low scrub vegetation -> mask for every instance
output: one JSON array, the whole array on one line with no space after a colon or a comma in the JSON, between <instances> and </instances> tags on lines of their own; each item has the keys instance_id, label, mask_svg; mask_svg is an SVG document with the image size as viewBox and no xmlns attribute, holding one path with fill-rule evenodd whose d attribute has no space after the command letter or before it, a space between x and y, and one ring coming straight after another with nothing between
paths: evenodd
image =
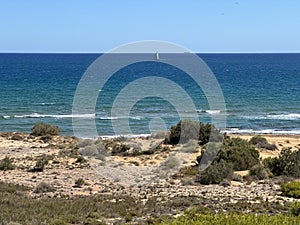
<instances>
[{"instance_id":1,"label":"low scrub vegetation","mask_svg":"<svg viewBox=\"0 0 300 225\"><path fill-rule=\"evenodd\" d=\"M79 187L80 188L85 184L85 180L83 178L79 178L75 180L75 187Z\"/></svg>"},{"instance_id":2,"label":"low scrub vegetation","mask_svg":"<svg viewBox=\"0 0 300 225\"><path fill-rule=\"evenodd\" d=\"M113 193L108 195L79 196L52 198L45 197L37 198L33 198L29 197L23 192L29 189L23 186L0 182L0 206L1 210L0 217L1 224L8 224L14 221L14 223L35 225L46 224L106 224L126 224L126 221L133 224L220 224L249 224L248 221L253 222L250 224L299 224L300 218L290 215L296 215L299 210L299 205L284 205L273 203L254 204L243 201L235 203L226 203L221 206L214 204L207 207L199 207L199 199L194 196L171 197L163 201L159 198L154 197L150 198L143 202L129 196ZM39 193L44 193L48 188L49 184L38 185ZM229 213L221 213L216 214L214 210L225 210ZM176 218L171 218L171 214L183 215ZM241 214L245 212L254 212L257 214ZM192 209L182 214L187 208ZM242 212L238 214L232 211ZM267 212L273 215L263 214Z\"/></svg>"},{"instance_id":3,"label":"low scrub vegetation","mask_svg":"<svg viewBox=\"0 0 300 225\"><path fill-rule=\"evenodd\" d=\"M212 164L202 171L200 171L197 181L201 183L202 184L208 185L211 184L218 184L222 182L223 180L227 179L231 179L233 175L233 167L232 163L229 163L224 160L220 160L222 161L212 163Z\"/></svg>"},{"instance_id":4,"label":"low scrub vegetation","mask_svg":"<svg viewBox=\"0 0 300 225\"><path fill-rule=\"evenodd\" d=\"M300 198L300 182L292 181L293 182L284 183L281 185L281 189L284 196L296 198Z\"/></svg>"},{"instance_id":5,"label":"low scrub vegetation","mask_svg":"<svg viewBox=\"0 0 300 225\"><path fill-rule=\"evenodd\" d=\"M42 155L40 156L39 156L34 167L29 169L28 172L40 172L44 171L45 166L50 162L48 161L53 159L53 156L47 155Z\"/></svg>"},{"instance_id":6,"label":"low scrub vegetation","mask_svg":"<svg viewBox=\"0 0 300 225\"><path fill-rule=\"evenodd\" d=\"M252 137L249 142L253 145L254 145L258 148L263 148L269 150L276 150L277 148L275 144L270 144L265 137L259 136L261 135L257 135L253 137Z\"/></svg>"},{"instance_id":7,"label":"low scrub vegetation","mask_svg":"<svg viewBox=\"0 0 300 225\"><path fill-rule=\"evenodd\" d=\"M231 180L233 175L233 171L248 170L252 169L254 174L260 178L264 176L264 172L261 170L259 158L259 153L250 143L245 140L238 138L232 138L226 137L222 144L216 143L209 143L204 148L200 156L196 160L199 166L201 171L199 175L198 181L202 184L216 184L220 183L224 179Z\"/></svg>"},{"instance_id":8,"label":"low scrub vegetation","mask_svg":"<svg viewBox=\"0 0 300 225\"><path fill-rule=\"evenodd\" d=\"M254 179L261 180L267 179L270 175L270 171L262 165L261 164L258 164L254 165L254 166L250 168L250 174Z\"/></svg>"},{"instance_id":9,"label":"low scrub vegetation","mask_svg":"<svg viewBox=\"0 0 300 225\"><path fill-rule=\"evenodd\" d=\"M196 121L188 120L182 120L176 125L171 127L170 132L170 133L166 139L165 138L165 143L175 145L179 143L182 144L186 143L191 140L198 140L199 144L203 145L209 142L218 142L222 141L223 137L223 136L215 126L211 124L203 124L201 121L200 123Z\"/></svg>"},{"instance_id":10,"label":"low scrub vegetation","mask_svg":"<svg viewBox=\"0 0 300 225\"><path fill-rule=\"evenodd\" d=\"M290 211L291 215L299 217L300 213L300 202L294 202L296 203L291 203L290 206Z\"/></svg>"},{"instance_id":11,"label":"low scrub vegetation","mask_svg":"<svg viewBox=\"0 0 300 225\"><path fill-rule=\"evenodd\" d=\"M53 126L49 124L45 123L37 123L31 128L32 132L31 134L35 136L48 136L46 135L54 136L58 135L60 131L60 128L57 126Z\"/></svg>"},{"instance_id":12,"label":"low scrub vegetation","mask_svg":"<svg viewBox=\"0 0 300 225\"><path fill-rule=\"evenodd\" d=\"M267 158L263 160L263 162L264 166L270 170L274 176L281 176L281 175L289 177L300 178L300 149L293 151L292 152L290 148L284 148L281 152L279 156L280 157Z\"/></svg>"},{"instance_id":13,"label":"low scrub vegetation","mask_svg":"<svg viewBox=\"0 0 300 225\"><path fill-rule=\"evenodd\" d=\"M14 163L13 165L13 160L9 157L7 156L1 160L0 161L0 170L5 170L3 171L9 170L13 170L15 167Z\"/></svg>"},{"instance_id":14,"label":"low scrub vegetation","mask_svg":"<svg viewBox=\"0 0 300 225\"><path fill-rule=\"evenodd\" d=\"M199 214L191 212L186 212L185 214L175 219L171 220L166 219L162 222L157 224L164 225L179 225L183 224L196 225L204 225L219 224L234 225L238 224L249 225L257 225L278 224L300 224L300 219L299 217L279 215L261 215L251 214L225 213L221 213L217 214L213 213L199 213Z\"/></svg>"},{"instance_id":15,"label":"low scrub vegetation","mask_svg":"<svg viewBox=\"0 0 300 225\"><path fill-rule=\"evenodd\" d=\"M38 184L35 188L33 192L35 193L39 193L54 192L56 190L50 183L42 182Z\"/></svg>"}]
</instances>

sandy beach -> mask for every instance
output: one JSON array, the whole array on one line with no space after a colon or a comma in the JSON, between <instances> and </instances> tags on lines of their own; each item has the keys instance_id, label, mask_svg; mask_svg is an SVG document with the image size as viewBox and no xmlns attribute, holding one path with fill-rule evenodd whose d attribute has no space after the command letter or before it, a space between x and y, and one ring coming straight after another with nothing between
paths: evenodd
<instances>
[{"instance_id":1,"label":"sandy beach","mask_svg":"<svg viewBox=\"0 0 300 225\"><path fill-rule=\"evenodd\" d=\"M91 156L84 156L84 162L79 162L77 153L71 154L70 152L77 148L77 141L75 137L61 136L57 136L49 141L43 141L41 137L37 137L24 133L12 133L0 133L0 149L1 159L7 156L11 158L16 166L15 170L1 171L0 181L3 181L26 185L33 189L40 182L48 182L52 184L57 188L56 192L46 194L53 195L87 195L113 191L121 186L128 188L135 188L142 185L149 185L160 184L169 185L175 183L176 188L179 188L181 180L172 180L172 175L176 173L176 170L161 170L163 164L171 155L179 159L177 170L188 165L193 165L195 159L200 153L201 150L199 146L195 151L185 152L181 151L183 145L169 146L163 146L168 148L168 151L146 155L134 156L108 156L101 160ZM300 148L300 135L262 135L267 139L269 143L276 145L277 149L273 150L259 149L260 157L263 159L267 157L274 157L278 156L283 148L290 148L295 151ZM151 145L159 145L164 139L140 138L126 140L127 145L128 144L141 146L143 150L149 149ZM44 157L49 155L49 161L42 172L28 172L30 168L33 168L39 157ZM74 187L74 181L79 178L83 178L86 182L83 188ZM248 140L254 135L238 135L234 134L229 136ZM232 182L233 185L244 186L244 183ZM35 195L31 190L30 195Z\"/></svg>"}]
</instances>

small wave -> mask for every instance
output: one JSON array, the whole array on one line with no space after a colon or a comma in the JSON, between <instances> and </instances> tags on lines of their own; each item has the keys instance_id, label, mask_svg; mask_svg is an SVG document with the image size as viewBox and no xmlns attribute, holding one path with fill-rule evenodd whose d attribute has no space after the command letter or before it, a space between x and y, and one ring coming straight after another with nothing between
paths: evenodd
<instances>
[{"instance_id":1,"label":"small wave","mask_svg":"<svg viewBox=\"0 0 300 225\"><path fill-rule=\"evenodd\" d=\"M135 120L141 120L145 118L141 116L133 116L129 118Z\"/></svg>"},{"instance_id":2,"label":"small wave","mask_svg":"<svg viewBox=\"0 0 300 225\"><path fill-rule=\"evenodd\" d=\"M221 112L221 110L195 110L199 113L203 113L212 114L220 114Z\"/></svg>"},{"instance_id":3,"label":"small wave","mask_svg":"<svg viewBox=\"0 0 300 225\"><path fill-rule=\"evenodd\" d=\"M106 135L100 136L100 138L105 139L112 139L121 137L128 138L133 138L148 137L152 135L150 134L127 134L123 135Z\"/></svg>"},{"instance_id":4,"label":"small wave","mask_svg":"<svg viewBox=\"0 0 300 225\"><path fill-rule=\"evenodd\" d=\"M100 120L115 120L119 119L119 117L99 117Z\"/></svg>"},{"instance_id":5,"label":"small wave","mask_svg":"<svg viewBox=\"0 0 300 225\"><path fill-rule=\"evenodd\" d=\"M95 114L76 114L60 115L56 115L44 114L32 113L34 114L24 115L15 115L14 118L91 118L95 117Z\"/></svg>"},{"instance_id":6,"label":"small wave","mask_svg":"<svg viewBox=\"0 0 300 225\"><path fill-rule=\"evenodd\" d=\"M288 120L295 120L300 119L300 114L295 113L291 113L289 114L285 114L271 115L267 115L267 118L273 119Z\"/></svg>"},{"instance_id":7,"label":"small wave","mask_svg":"<svg viewBox=\"0 0 300 225\"><path fill-rule=\"evenodd\" d=\"M222 112L219 110L206 110L206 113L211 114L219 114Z\"/></svg>"},{"instance_id":8,"label":"small wave","mask_svg":"<svg viewBox=\"0 0 300 225\"><path fill-rule=\"evenodd\" d=\"M5 116L1 116L5 119L9 119L11 117L7 115L3 115Z\"/></svg>"},{"instance_id":9,"label":"small wave","mask_svg":"<svg viewBox=\"0 0 300 225\"><path fill-rule=\"evenodd\" d=\"M242 116L242 118L254 120L299 120L300 118L300 114L295 113L291 113L289 114L274 114L270 115L254 116Z\"/></svg>"},{"instance_id":10,"label":"small wave","mask_svg":"<svg viewBox=\"0 0 300 225\"><path fill-rule=\"evenodd\" d=\"M115 120L122 119L126 119L129 117L113 117L108 116L104 117L99 117L100 120ZM140 116L132 116L130 117L128 118L130 119L137 120L141 120L146 117Z\"/></svg>"},{"instance_id":11,"label":"small wave","mask_svg":"<svg viewBox=\"0 0 300 225\"><path fill-rule=\"evenodd\" d=\"M230 128L228 129L222 130L222 133L235 134L275 134L282 135L286 134L291 135L296 135L300 134L300 130L286 130L270 129L258 130L248 129Z\"/></svg>"},{"instance_id":12,"label":"small wave","mask_svg":"<svg viewBox=\"0 0 300 225\"><path fill-rule=\"evenodd\" d=\"M57 103L52 102L46 103L48 102L43 102L38 104L43 105L47 105L45 106L50 105L55 105Z\"/></svg>"}]
</instances>

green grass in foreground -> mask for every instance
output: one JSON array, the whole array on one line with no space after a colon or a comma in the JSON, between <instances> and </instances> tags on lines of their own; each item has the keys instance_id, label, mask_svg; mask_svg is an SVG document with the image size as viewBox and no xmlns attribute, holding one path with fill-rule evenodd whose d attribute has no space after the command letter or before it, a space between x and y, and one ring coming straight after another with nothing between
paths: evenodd
<instances>
[{"instance_id":1,"label":"green grass in foreground","mask_svg":"<svg viewBox=\"0 0 300 225\"><path fill-rule=\"evenodd\" d=\"M285 207L274 204L263 204L255 205L247 203L241 203L233 205L223 206L217 211L230 210L238 211L240 213L220 213L216 214L212 212L215 211L198 205L205 200L194 197L174 198L164 202L155 198L149 199L145 204L129 196L120 195L86 196L79 196L65 199L61 198L45 198L37 199L28 197L25 193L28 188L20 185L8 184L0 181L0 225L15 222L25 225L67 225L71 224L100 225L104 224L106 218L114 218L119 221L114 224L130 224L139 220L138 224L175 225L179 224L196 225L216 224L235 225L241 224L245 225L249 224L253 225L260 224L300 224L300 217L290 215L300 215L300 205L296 203L292 205L292 210L286 206ZM176 212L175 214L182 212L188 208L194 208L194 210L186 211L183 216L170 220L171 212ZM255 217L254 213L245 215L241 212L252 209L261 215ZM283 213L286 212L286 215L280 214L273 216L268 216L267 213ZM169 215L169 220L167 217L162 215ZM264 216L260 214L266 213Z\"/></svg>"},{"instance_id":2,"label":"green grass in foreground","mask_svg":"<svg viewBox=\"0 0 300 225\"><path fill-rule=\"evenodd\" d=\"M244 214L231 213L227 214L223 213L218 214L208 213L204 213L198 214L192 211L188 211L183 215L175 219L171 220L165 220L158 224L163 225L241 225L264 225L268 224L285 225L289 224L290 225L296 225L300 224L300 217L288 216L280 214L272 216L266 215Z\"/></svg>"}]
</instances>

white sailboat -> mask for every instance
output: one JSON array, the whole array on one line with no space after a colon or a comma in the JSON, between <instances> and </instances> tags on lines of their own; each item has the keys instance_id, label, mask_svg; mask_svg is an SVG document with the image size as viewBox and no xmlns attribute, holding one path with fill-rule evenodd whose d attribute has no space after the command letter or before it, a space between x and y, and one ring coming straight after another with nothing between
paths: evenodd
<instances>
[{"instance_id":1,"label":"white sailboat","mask_svg":"<svg viewBox=\"0 0 300 225\"><path fill-rule=\"evenodd\" d=\"M156 52L154 58L155 60L159 60L159 56L158 52Z\"/></svg>"}]
</instances>

